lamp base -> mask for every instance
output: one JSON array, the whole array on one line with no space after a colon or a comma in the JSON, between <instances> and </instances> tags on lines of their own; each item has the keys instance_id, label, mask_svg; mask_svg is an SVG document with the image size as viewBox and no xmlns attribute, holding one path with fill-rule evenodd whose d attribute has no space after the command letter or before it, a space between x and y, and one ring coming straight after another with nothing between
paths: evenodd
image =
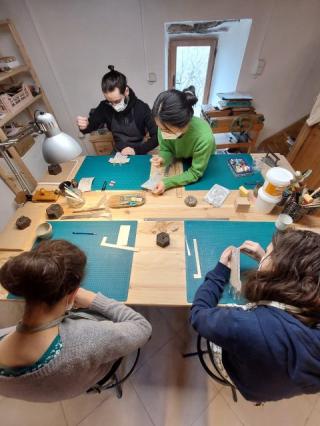
<instances>
[{"instance_id":1,"label":"lamp base","mask_svg":"<svg viewBox=\"0 0 320 426\"><path fill-rule=\"evenodd\" d=\"M48 173L51 175L57 175L62 172L62 169L60 165L58 164L50 164L48 167Z\"/></svg>"}]
</instances>

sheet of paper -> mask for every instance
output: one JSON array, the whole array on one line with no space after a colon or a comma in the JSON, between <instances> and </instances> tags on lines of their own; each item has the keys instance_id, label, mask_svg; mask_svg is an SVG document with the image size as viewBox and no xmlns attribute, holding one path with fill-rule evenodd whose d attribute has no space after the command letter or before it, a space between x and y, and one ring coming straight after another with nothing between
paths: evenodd
<instances>
[{"instance_id":1,"label":"sheet of paper","mask_svg":"<svg viewBox=\"0 0 320 426\"><path fill-rule=\"evenodd\" d=\"M129 162L131 160L128 157L128 156L123 155L119 152L118 151L114 157L109 159L109 162L113 164L125 164Z\"/></svg>"},{"instance_id":2,"label":"sheet of paper","mask_svg":"<svg viewBox=\"0 0 320 426\"><path fill-rule=\"evenodd\" d=\"M163 177L161 173L157 172L146 181L141 186L143 189L152 190L156 187L157 184L161 181Z\"/></svg>"},{"instance_id":3,"label":"sheet of paper","mask_svg":"<svg viewBox=\"0 0 320 426\"><path fill-rule=\"evenodd\" d=\"M220 207L230 193L230 191L226 188L220 185L216 184L208 191L209 192L205 195L204 200L206 201L210 204L211 204L215 207Z\"/></svg>"},{"instance_id":4,"label":"sheet of paper","mask_svg":"<svg viewBox=\"0 0 320 426\"><path fill-rule=\"evenodd\" d=\"M127 246L130 232L130 225L121 225L119 231L118 235L117 242L116 244L120 246Z\"/></svg>"},{"instance_id":5,"label":"sheet of paper","mask_svg":"<svg viewBox=\"0 0 320 426\"><path fill-rule=\"evenodd\" d=\"M91 191L92 183L95 178L93 177L88 177L86 178L81 178L78 185L78 189L83 192Z\"/></svg>"},{"instance_id":6,"label":"sheet of paper","mask_svg":"<svg viewBox=\"0 0 320 426\"><path fill-rule=\"evenodd\" d=\"M232 251L231 263L230 267L231 271L230 278L230 283L235 290L239 293L241 290L241 284L242 286L240 275L240 249L236 247L234 247Z\"/></svg>"}]
</instances>

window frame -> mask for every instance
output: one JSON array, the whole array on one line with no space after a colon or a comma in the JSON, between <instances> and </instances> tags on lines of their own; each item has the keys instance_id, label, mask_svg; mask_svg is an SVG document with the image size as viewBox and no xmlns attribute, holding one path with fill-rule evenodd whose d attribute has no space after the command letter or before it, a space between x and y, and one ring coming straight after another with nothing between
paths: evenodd
<instances>
[{"instance_id":1,"label":"window frame","mask_svg":"<svg viewBox=\"0 0 320 426\"><path fill-rule=\"evenodd\" d=\"M214 67L217 49L218 42L218 38L214 37L194 37L187 36L183 37L172 37L169 39L168 58L168 88L172 90L175 86L176 62L177 46L210 46L210 51L205 82L204 92L203 99L198 101L204 104L209 103L209 98L211 86Z\"/></svg>"}]
</instances>

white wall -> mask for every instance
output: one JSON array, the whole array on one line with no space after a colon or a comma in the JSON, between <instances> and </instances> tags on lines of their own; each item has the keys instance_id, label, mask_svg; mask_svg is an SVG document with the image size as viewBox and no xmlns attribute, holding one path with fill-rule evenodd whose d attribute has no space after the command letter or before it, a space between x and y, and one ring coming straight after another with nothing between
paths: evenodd
<instances>
[{"instance_id":1,"label":"white wall","mask_svg":"<svg viewBox=\"0 0 320 426\"><path fill-rule=\"evenodd\" d=\"M209 101L210 104L216 105L219 98L215 95L220 92L235 91L237 87L240 72L250 31L252 19L244 19L237 22L233 22L223 25L229 28L228 32L222 32L215 35L218 39L217 49L211 86L211 91Z\"/></svg>"},{"instance_id":2,"label":"white wall","mask_svg":"<svg viewBox=\"0 0 320 426\"><path fill-rule=\"evenodd\" d=\"M174 21L234 19L252 19L252 25L237 86L238 90L251 92L255 98L257 109L266 115L264 136L268 136L308 113L320 88L320 57L319 53L320 31L318 20L320 13L320 0L224 0L203 0L199 3L191 0L0 0L0 18L12 18L23 39L30 56L63 130L77 137L78 133L73 118L78 114L85 114L101 100L100 80L108 64L113 64L127 75L130 83L139 96L151 105L158 93L163 90L166 70L164 56L165 39L164 34L164 23ZM259 56L267 61L263 75L257 78L252 77L252 67ZM159 80L151 86L146 79L147 72L155 72ZM36 174L43 166L36 158L32 158L31 170ZM0 182L0 199L7 199L7 194ZM0 227L7 218L7 212L1 212Z\"/></svg>"},{"instance_id":3,"label":"white wall","mask_svg":"<svg viewBox=\"0 0 320 426\"><path fill-rule=\"evenodd\" d=\"M139 96L151 104L157 95L164 87L165 66L164 55L164 23L174 21L232 19L252 19L253 23L238 83L238 89L251 92L256 98L257 107L266 115L266 135L273 133L308 112L319 89L320 81L318 48L320 43L320 27L318 23L320 4L319 0L283 0L279 2L260 0L202 0L201 7L193 0L91 0L55 0L0 0L0 4L7 7L9 17L13 19L24 41L59 120L67 132L78 134L73 122L74 116L80 113L84 114L101 100L100 80L109 63L113 63L128 76L130 83ZM253 65L259 56L266 60L266 67L263 75L255 79L251 74ZM157 72L158 81L151 86L146 79L147 71ZM239 57L242 48L233 47ZM279 88L283 92L279 97Z\"/></svg>"}]
</instances>

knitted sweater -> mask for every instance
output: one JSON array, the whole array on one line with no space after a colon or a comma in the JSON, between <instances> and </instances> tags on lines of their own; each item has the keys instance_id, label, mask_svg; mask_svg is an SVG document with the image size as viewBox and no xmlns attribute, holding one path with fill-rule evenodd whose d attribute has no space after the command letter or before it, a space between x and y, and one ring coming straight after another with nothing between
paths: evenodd
<instances>
[{"instance_id":1,"label":"knitted sweater","mask_svg":"<svg viewBox=\"0 0 320 426\"><path fill-rule=\"evenodd\" d=\"M99 293L94 300L90 307L90 312L99 320L75 319L66 318L59 326L59 332L63 345L60 353L53 359L39 370L17 377L8 377L0 376L0 395L29 401L42 402L51 402L71 398L82 394L106 375L115 360L132 352L146 343L151 334L151 325L138 313L123 304L108 298Z\"/></svg>"},{"instance_id":2,"label":"knitted sweater","mask_svg":"<svg viewBox=\"0 0 320 426\"><path fill-rule=\"evenodd\" d=\"M192 165L188 170L179 175L165 178L163 180L166 189L167 189L177 186L183 186L196 181L201 177L202 177L207 167L210 157L215 151L215 141L210 127L208 123L202 119L195 117L193 117L190 122L187 132L177 139L169 140L162 137L160 129L158 132L158 137L160 148L159 154L163 159L166 167L172 162L174 158L179 159L185 159L192 158Z\"/></svg>"}]
</instances>

